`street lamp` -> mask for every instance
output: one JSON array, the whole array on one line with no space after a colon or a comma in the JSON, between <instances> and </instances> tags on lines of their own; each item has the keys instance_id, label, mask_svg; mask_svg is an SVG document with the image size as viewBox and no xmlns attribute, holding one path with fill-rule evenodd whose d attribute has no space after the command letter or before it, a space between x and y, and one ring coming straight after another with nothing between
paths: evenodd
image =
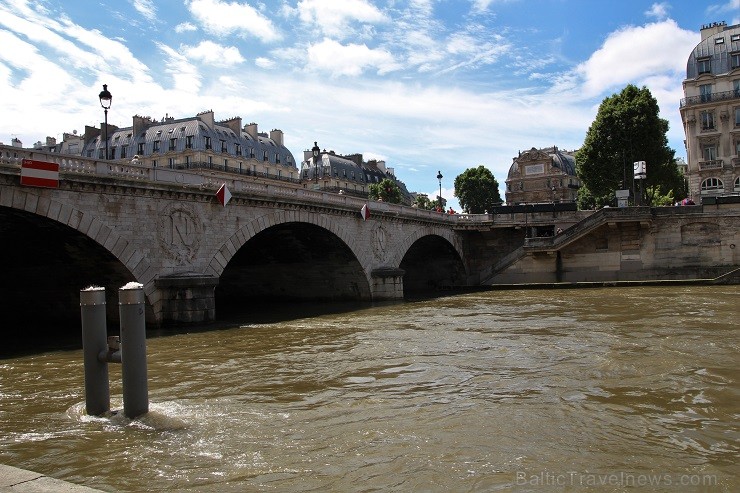
<instances>
[{"instance_id":1,"label":"street lamp","mask_svg":"<svg viewBox=\"0 0 740 493\"><path fill-rule=\"evenodd\" d=\"M99 94L99 98L101 106L104 110L105 118L104 122L105 128L104 132L105 144L105 157L106 161L109 157L108 150L108 131L107 116L108 110L111 106L112 102L112 95L107 89L107 84L103 84L103 90Z\"/></svg>"},{"instance_id":2,"label":"street lamp","mask_svg":"<svg viewBox=\"0 0 740 493\"><path fill-rule=\"evenodd\" d=\"M314 177L318 185L318 158L320 153L320 149L318 146L316 140L312 149L313 158L314 160L315 170Z\"/></svg>"},{"instance_id":3,"label":"street lamp","mask_svg":"<svg viewBox=\"0 0 740 493\"><path fill-rule=\"evenodd\" d=\"M438 173L437 178L439 182L439 210L442 211L442 190L441 181L443 177L443 176L439 170Z\"/></svg>"}]
</instances>

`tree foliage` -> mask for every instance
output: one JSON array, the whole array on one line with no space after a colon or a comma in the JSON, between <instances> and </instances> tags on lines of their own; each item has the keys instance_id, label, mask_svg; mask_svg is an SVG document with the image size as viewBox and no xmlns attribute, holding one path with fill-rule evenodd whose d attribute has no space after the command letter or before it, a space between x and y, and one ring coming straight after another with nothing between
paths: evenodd
<instances>
[{"instance_id":1,"label":"tree foliage","mask_svg":"<svg viewBox=\"0 0 740 493\"><path fill-rule=\"evenodd\" d=\"M414 201L413 206L418 207L416 208L427 210L433 210L438 206L438 202L430 200L427 194L417 194Z\"/></svg>"},{"instance_id":2,"label":"tree foliage","mask_svg":"<svg viewBox=\"0 0 740 493\"><path fill-rule=\"evenodd\" d=\"M484 166L481 165L476 168L469 168L455 178L454 183L455 190L454 194L458 199L461 207L464 212L474 214L480 214L492 211L494 207L502 202L499 190L499 184L490 170Z\"/></svg>"},{"instance_id":3,"label":"tree foliage","mask_svg":"<svg viewBox=\"0 0 740 493\"><path fill-rule=\"evenodd\" d=\"M400 188L395 181L387 178L378 183L370 184L369 187L369 198L373 200L377 200L379 199L385 202L397 204L401 202L402 198L402 194Z\"/></svg>"},{"instance_id":4,"label":"tree foliage","mask_svg":"<svg viewBox=\"0 0 740 493\"><path fill-rule=\"evenodd\" d=\"M633 162L646 161L647 177L643 186L643 204L649 205L654 197L648 191L665 196L670 190L679 191L683 180L675 161L675 151L669 147L666 135L669 127L668 121L659 117L659 109L657 101L646 87L639 89L631 83L619 93L606 98L600 105L596 118L588 130L584 143L576 155L577 173L583 185L579 193L579 207L584 208L597 207L614 203L615 189L633 189ZM641 189L635 185L635 192Z\"/></svg>"}]
</instances>

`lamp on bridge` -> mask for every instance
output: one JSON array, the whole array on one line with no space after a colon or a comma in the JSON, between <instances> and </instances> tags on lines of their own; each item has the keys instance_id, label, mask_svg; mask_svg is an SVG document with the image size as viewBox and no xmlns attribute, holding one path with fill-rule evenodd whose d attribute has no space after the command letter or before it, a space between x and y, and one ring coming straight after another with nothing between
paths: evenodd
<instances>
[{"instance_id":1,"label":"lamp on bridge","mask_svg":"<svg viewBox=\"0 0 740 493\"><path fill-rule=\"evenodd\" d=\"M439 182L439 209L441 212L442 210L442 190L441 181L443 177L443 176L439 170L438 173L437 178Z\"/></svg>"},{"instance_id":2,"label":"lamp on bridge","mask_svg":"<svg viewBox=\"0 0 740 493\"><path fill-rule=\"evenodd\" d=\"M315 140L312 150L313 157L314 161L315 169L314 177L318 184L318 160L320 152L320 149Z\"/></svg>"},{"instance_id":3,"label":"lamp on bridge","mask_svg":"<svg viewBox=\"0 0 740 493\"><path fill-rule=\"evenodd\" d=\"M101 106L104 110L105 118L104 122L105 130L104 128L105 148L105 160L109 159L108 146L108 131L107 116L108 110L111 106L112 102L112 95L107 88L107 84L103 84L103 91L99 92L99 97Z\"/></svg>"}]
</instances>

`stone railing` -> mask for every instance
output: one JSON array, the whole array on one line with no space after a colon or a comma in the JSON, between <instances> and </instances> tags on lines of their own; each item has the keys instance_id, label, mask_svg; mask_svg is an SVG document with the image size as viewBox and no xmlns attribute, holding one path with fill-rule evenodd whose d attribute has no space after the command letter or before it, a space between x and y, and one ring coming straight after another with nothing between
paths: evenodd
<instances>
[{"instance_id":1,"label":"stone railing","mask_svg":"<svg viewBox=\"0 0 740 493\"><path fill-rule=\"evenodd\" d=\"M723 162L724 161L715 159L716 160L711 160L699 161L698 163L700 171L701 170L722 168L723 164Z\"/></svg>"},{"instance_id":2,"label":"stone railing","mask_svg":"<svg viewBox=\"0 0 740 493\"><path fill-rule=\"evenodd\" d=\"M65 180L87 177L110 178L127 182L156 183L175 185L191 191L199 190L215 192L225 182L236 198L241 194L307 204L313 204L360 211L367 202L371 216L388 216L437 222L452 226L459 221L470 223L489 223L491 218L489 214L471 215L448 214L396 204L368 201L362 198L336 192L303 188L303 184L294 180L250 172L236 173L218 166L207 166L197 163L186 169L146 166L142 164L100 160L9 146L0 146L0 172L19 174L23 159L31 159L59 164L61 178Z\"/></svg>"}]
</instances>

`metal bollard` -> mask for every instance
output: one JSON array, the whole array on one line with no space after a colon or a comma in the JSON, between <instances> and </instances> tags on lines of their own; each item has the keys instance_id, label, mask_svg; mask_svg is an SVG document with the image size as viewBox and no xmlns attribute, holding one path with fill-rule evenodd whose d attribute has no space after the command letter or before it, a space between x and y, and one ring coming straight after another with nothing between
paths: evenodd
<instances>
[{"instance_id":1,"label":"metal bollard","mask_svg":"<svg viewBox=\"0 0 740 493\"><path fill-rule=\"evenodd\" d=\"M105 288L92 286L80 291L80 300L82 331L85 385L86 411L88 415L101 415L107 413L110 409L110 398L108 370L107 362L99 360L99 354L107 350L108 346L107 339Z\"/></svg>"},{"instance_id":2,"label":"metal bollard","mask_svg":"<svg viewBox=\"0 0 740 493\"><path fill-rule=\"evenodd\" d=\"M148 412L148 396L145 319L145 297L142 284L131 282L119 289L119 305L123 396L124 412L125 416L132 419Z\"/></svg>"}]
</instances>

